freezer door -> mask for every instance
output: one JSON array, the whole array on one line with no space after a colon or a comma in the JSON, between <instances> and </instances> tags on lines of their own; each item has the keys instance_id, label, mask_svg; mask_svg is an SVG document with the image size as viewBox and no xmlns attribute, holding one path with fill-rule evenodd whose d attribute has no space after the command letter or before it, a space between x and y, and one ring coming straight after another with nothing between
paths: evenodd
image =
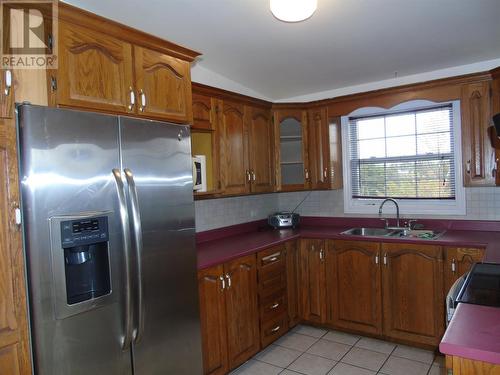
<instances>
[{"instance_id":1,"label":"freezer door","mask_svg":"<svg viewBox=\"0 0 500 375\"><path fill-rule=\"evenodd\" d=\"M134 375L179 374L191 375L202 374L202 365L196 263L194 211L189 127L152 121L147 121L120 117L122 164L128 175L130 212L134 211L134 194L136 193L138 210L135 223L131 214L132 232L139 232L132 242L138 252L137 264L136 295L137 307L136 332L137 340L133 347Z\"/></svg>"},{"instance_id":2,"label":"freezer door","mask_svg":"<svg viewBox=\"0 0 500 375\"><path fill-rule=\"evenodd\" d=\"M29 300L35 373L45 375L132 374L131 350L121 350L124 336L124 305L122 295L125 291L123 245L116 186L112 168L120 168L118 117L98 114L27 105L23 105L18 108L18 119L20 158L20 180L21 184L25 249L28 271ZM98 290L92 291L92 286L86 284L87 271L97 275L108 275L110 279L94 278L99 284ZM87 246L97 234L102 235L99 246ZM67 232L74 242L71 253ZM87 295L80 293L91 290Z\"/></svg>"}]
</instances>

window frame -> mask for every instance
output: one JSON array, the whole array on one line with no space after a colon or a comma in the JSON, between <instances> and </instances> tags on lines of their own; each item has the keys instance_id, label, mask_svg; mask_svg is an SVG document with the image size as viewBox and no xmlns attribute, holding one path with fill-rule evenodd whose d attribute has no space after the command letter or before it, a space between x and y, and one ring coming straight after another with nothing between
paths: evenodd
<instances>
[{"instance_id":1,"label":"window frame","mask_svg":"<svg viewBox=\"0 0 500 375\"><path fill-rule=\"evenodd\" d=\"M446 105L451 105L453 112L454 159L455 175L455 199L397 199L401 213L409 215L419 214L434 215L466 215L466 206L465 189L463 185L462 154L461 127L460 100L441 102L436 102L425 100L413 100L401 103L388 109L377 107L367 107L359 108L347 115L341 117L344 186L343 190L344 202L344 213L371 214L378 214L378 207L384 198L370 199L352 197L351 167L349 133L349 117L359 117L377 115L391 114L396 112L417 110L431 106ZM386 212L395 213L395 206L383 207Z\"/></svg>"}]
</instances>

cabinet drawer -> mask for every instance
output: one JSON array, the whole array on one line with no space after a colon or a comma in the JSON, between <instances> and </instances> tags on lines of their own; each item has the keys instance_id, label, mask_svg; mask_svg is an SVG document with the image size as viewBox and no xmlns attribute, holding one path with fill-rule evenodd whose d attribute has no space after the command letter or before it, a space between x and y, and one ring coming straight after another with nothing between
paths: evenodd
<instances>
[{"instance_id":1,"label":"cabinet drawer","mask_svg":"<svg viewBox=\"0 0 500 375\"><path fill-rule=\"evenodd\" d=\"M285 265L285 248L284 244L279 246L275 246L260 252L257 255L257 262L259 271L266 269L274 269L286 266Z\"/></svg>"},{"instance_id":2,"label":"cabinet drawer","mask_svg":"<svg viewBox=\"0 0 500 375\"><path fill-rule=\"evenodd\" d=\"M260 306L260 310L261 322L264 323L274 319L287 311L287 302L285 292L285 290L278 293L268 297L261 300Z\"/></svg>"},{"instance_id":3,"label":"cabinet drawer","mask_svg":"<svg viewBox=\"0 0 500 375\"><path fill-rule=\"evenodd\" d=\"M261 344L263 348L270 344L283 335L288 331L288 319L286 314L282 314L275 319L261 324Z\"/></svg>"},{"instance_id":4,"label":"cabinet drawer","mask_svg":"<svg viewBox=\"0 0 500 375\"><path fill-rule=\"evenodd\" d=\"M278 269L260 270L259 275L259 280L258 285L259 295L262 299L276 293L281 290L284 290L286 287L286 269L283 267Z\"/></svg>"}]
</instances>

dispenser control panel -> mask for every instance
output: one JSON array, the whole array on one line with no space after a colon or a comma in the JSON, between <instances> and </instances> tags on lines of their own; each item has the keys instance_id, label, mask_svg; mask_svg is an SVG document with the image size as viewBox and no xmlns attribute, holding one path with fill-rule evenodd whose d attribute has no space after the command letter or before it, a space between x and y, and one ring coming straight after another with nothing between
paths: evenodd
<instances>
[{"instance_id":1,"label":"dispenser control panel","mask_svg":"<svg viewBox=\"0 0 500 375\"><path fill-rule=\"evenodd\" d=\"M66 248L78 246L87 245L108 241L109 237L107 216L88 218L76 220L62 221L61 224L61 238L62 248Z\"/></svg>"}]
</instances>

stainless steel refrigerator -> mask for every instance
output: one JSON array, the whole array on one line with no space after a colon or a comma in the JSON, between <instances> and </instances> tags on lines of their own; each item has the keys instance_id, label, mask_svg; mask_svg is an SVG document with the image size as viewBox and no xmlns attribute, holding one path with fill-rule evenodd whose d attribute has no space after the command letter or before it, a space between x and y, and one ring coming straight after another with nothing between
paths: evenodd
<instances>
[{"instance_id":1,"label":"stainless steel refrigerator","mask_svg":"<svg viewBox=\"0 0 500 375\"><path fill-rule=\"evenodd\" d=\"M194 211L189 127L134 118L28 105L20 105L18 109L18 122L24 239L28 279L30 316L35 373L43 375L107 375L202 374L202 366L196 266Z\"/></svg>"}]
</instances>

